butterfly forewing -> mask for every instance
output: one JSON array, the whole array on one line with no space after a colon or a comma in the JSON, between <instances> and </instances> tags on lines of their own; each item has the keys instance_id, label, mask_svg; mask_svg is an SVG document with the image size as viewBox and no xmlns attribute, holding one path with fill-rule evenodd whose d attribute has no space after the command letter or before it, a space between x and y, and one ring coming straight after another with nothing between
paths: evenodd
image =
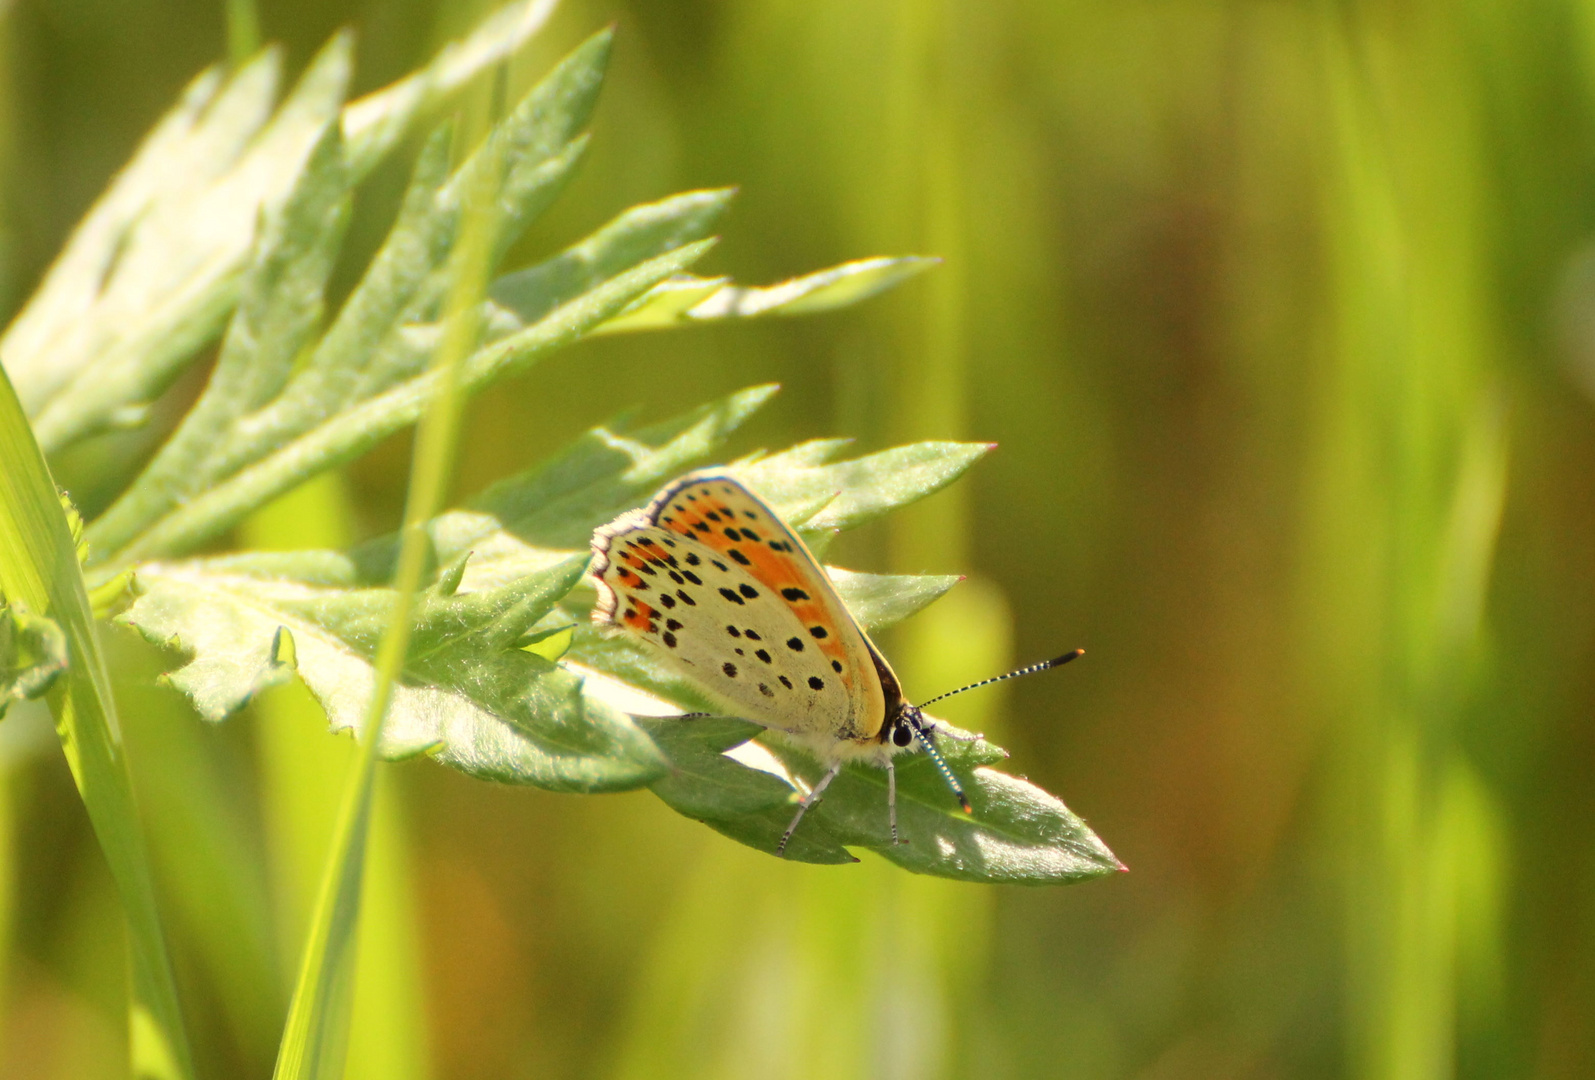
<instances>
[{"instance_id":1,"label":"butterfly forewing","mask_svg":"<svg viewBox=\"0 0 1595 1080\"><path fill-rule=\"evenodd\" d=\"M767 507L733 479L716 474L687 477L664 490L647 509L623 517L596 535L594 572L602 586L594 620L618 626L650 643L667 663L688 675L737 714L774 728L831 740L870 741L879 734L886 706L883 679L895 690L895 680L870 647L808 549Z\"/></svg>"}]
</instances>

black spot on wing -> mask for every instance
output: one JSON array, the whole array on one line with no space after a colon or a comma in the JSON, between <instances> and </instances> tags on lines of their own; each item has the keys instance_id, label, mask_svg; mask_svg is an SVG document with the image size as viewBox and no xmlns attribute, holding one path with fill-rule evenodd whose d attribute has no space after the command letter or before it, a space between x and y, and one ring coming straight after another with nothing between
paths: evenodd
<instances>
[{"instance_id":1,"label":"black spot on wing","mask_svg":"<svg viewBox=\"0 0 1595 1080\"><path fill-rule=\"evenodd\" d=\"M804 601L810 599L809 594L801 588L791 587L781 589L782 596L789 601Z\"/></svg>"},{"instance_id":2,"label":"black spot on wing","mask_svg":"<svg viewBox=\"0 0 1595 1080\"><path fill-rule=\"evenodd\" d=\"M816 691L824 689L824 680L817 676L810 676L807 681L809 686Z\"/></svg>"},{"instance_id":3,"label":"black spot on wing","mask_svg":"<svg viewBox=\"0 0 1595 1080\"><path fill-rule=\"evenodd\" d=\"M730 548L727 553L733 560L744 566L751 566L751 560L738 549Z\"/></svg>"},{"instance_id":4,"label":"black spot on wing","mask_svg":"<svg viewBox=\"0 0 1595 1080\"><path fill-rule=\"evenodd\" d=\"M741 595L736 591L728 587L722 587L717 591L727 600L740 606L745 605L745 601Z\"/></svg>"},{"instance_id":5,"label":"black spot on wing","mask_svg":"<svg viewBox=\"0 0 1595 1080\"><path fill-rule=\"evenodd\" d=\"M726 661L722 666L722 670L727 677L735 678L738 672L735 664Z\"/></svg>"},{"instance_id":6,"label":"black spot on wing","mask_svg":"<svg viewBox=\"0 0 1595 1080\"><path fill-rule=\"evenodd\" d=\"M756 599L760 595L756 589L745 583L739 585L739 591L741 595L748 599Z\"/></svg>"}]
</instances>

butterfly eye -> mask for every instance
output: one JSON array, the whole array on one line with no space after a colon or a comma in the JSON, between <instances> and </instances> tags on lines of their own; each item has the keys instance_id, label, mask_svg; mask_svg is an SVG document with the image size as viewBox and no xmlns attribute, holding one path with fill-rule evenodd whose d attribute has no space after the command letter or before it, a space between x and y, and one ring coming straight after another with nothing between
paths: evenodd
<instances>
[{"instance_id":1,"label":"butterfly eye","mask_svg":"<svg viewBox=\"0 0 1595 1080\"><path fill-rule=\"evenodd\" d=\"M892 740L895 745L899 747L906 747L913 741L913 733L907 725L899 725L893 731L892 736Z\"/></svg>"}]
</instances>

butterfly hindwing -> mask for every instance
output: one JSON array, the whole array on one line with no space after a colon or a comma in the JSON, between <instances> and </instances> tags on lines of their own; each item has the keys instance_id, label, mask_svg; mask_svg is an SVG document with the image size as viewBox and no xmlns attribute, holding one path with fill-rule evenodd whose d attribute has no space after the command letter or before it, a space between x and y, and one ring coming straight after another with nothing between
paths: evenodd
<instances>
[{"instance_id":1,"label":"butterfly hindwing","mask_svg":"<svg viewBox=\"0 0 1595 1080\"><path fill-rule=\"evenodd\" d=\"M720 473L686 477L662 491L647 509L625 515L594 536L594 574L601 586L594 621L619 627L649 643L663 660L689 677L735 713L771 727L827 741L869 743L880 733L889 694L897 697L896 680L849 615L823 571L802 542L772 511L734 480Z\"/></svg>"}]
</instances>

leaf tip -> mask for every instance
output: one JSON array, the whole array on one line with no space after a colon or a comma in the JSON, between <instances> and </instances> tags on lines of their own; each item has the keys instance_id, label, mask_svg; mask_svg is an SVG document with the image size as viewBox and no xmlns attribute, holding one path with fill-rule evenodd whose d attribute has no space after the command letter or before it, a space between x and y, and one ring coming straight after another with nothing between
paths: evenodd
<instances>
[{"instance_id":1,"label":"leaf tip","mask_svg":"<svg viewBox=\"0 0 1595 1080\"><path fill-rule=\"evenodd\" d=\"M285 626L279 624L274 633L270 651L269 663L272 669L286 668L297 671L297 649L295 640L290 630Z\"/></svg>"}]
</instances>

